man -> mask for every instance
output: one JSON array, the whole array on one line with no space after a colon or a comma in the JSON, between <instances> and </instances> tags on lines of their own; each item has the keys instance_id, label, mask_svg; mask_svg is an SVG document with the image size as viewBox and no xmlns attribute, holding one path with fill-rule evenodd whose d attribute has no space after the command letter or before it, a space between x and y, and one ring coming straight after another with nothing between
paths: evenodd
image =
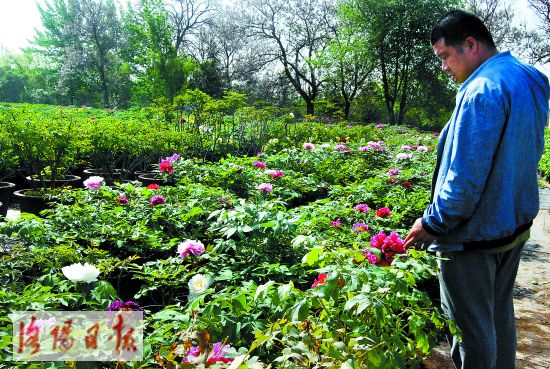
<instances>
[{"instance_id":1,"label":"man","mask_svg":"<svg viewBox=\"0 0 550 369\"><path fill-rule=\"evenodd\" d=\"M519 61L508 52L499 53L488 30L479 18L469 12L451 11L441 18L432 31L431 42L435 53L442 63L442 69L461 85L456 97L456 106L451 118L440 134L437 163L432 184L432 198L422 217L416 220L405 241L405 245L429 245L428 251L438 252L442 307L461 331L462 339L453 338L451 354L457 368L478 369L500 369L515 368L516 335L512 293L523 245L529 237L529 228L538 212L537 166L543 152L544 140L544 129L548 119L548 102L550 95L548 78L531 66Z\"/></svg>"}]
</instances>

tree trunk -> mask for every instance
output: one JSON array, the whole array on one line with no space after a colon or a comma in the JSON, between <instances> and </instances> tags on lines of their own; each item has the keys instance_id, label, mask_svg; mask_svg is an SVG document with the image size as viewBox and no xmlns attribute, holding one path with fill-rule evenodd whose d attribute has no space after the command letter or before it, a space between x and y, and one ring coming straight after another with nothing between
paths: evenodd
<instances>
[{"instance_id":1,"label":"tree trunk","mask_svg":"<svg viewBox=\"0 0 550 369\"><path fill-rule=\"evenodd\" d=\"M314 104L313 100L309 99L307 99L306 101L305 99L306 105L306 111L308 115L314 115Z\"/></svg>"}]
</instances>

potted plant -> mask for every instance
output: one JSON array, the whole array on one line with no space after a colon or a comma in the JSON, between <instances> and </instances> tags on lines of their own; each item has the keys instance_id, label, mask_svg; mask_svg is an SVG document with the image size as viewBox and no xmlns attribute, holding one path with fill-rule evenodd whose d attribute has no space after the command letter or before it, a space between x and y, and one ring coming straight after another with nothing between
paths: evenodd
<instances>
[{"instance_id":1,"label":"potted plant","mask_svg":"<svg viewBox=\"0 0 550 369\"><path fill-rule=\"evenodd\" d=\"M5 132L0 131L0 204L0 216L6 216L8 208L9 207L12 193L15 187L15 183L4 181L7 178L13 178L16 172L18 163L17 158L14 154L13 149L10 144Z\"/></svg>"},{"instance_id":2,"label":"potted plant","mask_svg":"<svg viewBox=\"0 0 550 369\"><path fill-rule=\"evenodd\" d=\"M54 188L67 185L69 181L79 181L79 177L69 175L68 170L72 167L80 139L78 125L71 113L60 108L49 114L39 114L29 111L23 108L11 108L0 117L15 155L19 158L20 168L26 175L31 188L17 191L16 197L31 195L36 197L41 195L36 191L40 188Z\"/></svg>"}]
</instances>

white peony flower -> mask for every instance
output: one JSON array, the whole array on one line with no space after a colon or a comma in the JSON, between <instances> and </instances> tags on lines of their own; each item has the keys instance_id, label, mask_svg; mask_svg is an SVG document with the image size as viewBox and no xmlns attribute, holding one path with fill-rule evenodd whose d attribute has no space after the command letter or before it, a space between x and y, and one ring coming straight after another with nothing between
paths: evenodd
<instances>
[{"instance_id":1,"label":"white peony flower","mask_svg":"<svg viewBox=\"0 0 550 369\"><path fill-rule=\"evenodd\" d=\"M189 291L189 297L191 298L198 294L203 292L207 290L211 283L209 277L201 274L196 274L190 279L188 283Z\"/></svg>"},{"instance_id":2,"label":"white peony flower","mask_svg":"<svg viewBox=\"0 0 550 369\"><path fill-rule=\"evenodd\" d=\"M88 263L83 264L77 263L62 268L62 272L66 278L74 282L84 282L89 283L97 280L97 276L101 273L98 268Z\"/></svg>"}]
</instances>

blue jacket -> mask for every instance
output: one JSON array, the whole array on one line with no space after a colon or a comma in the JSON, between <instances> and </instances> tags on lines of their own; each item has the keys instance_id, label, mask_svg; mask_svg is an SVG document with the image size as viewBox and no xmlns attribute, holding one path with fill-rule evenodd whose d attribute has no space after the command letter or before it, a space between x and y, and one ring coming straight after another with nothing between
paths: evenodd
<instances>
[{"instance_id":1,"label":"blue jacket","mask_svg":"<svg viewBox=\"0 0 550 369\"><path fill-rule=\"evenodd\" d=\"M512 235L517 229L533 220L539 211L537 176L538 163L544 150L544 130L548 120L550 91L547 77L535 68L518 60L508 52L502 52L488 59L461 85L456 97L456 106L450 120L441 132L438 148L438 170L431 203L423 214L422 224L428 232L438 236L429 249L433 251L459 251L464 249L464 244L474 241L486 241L502 239Z\"/></svg>"}]
</instances>

